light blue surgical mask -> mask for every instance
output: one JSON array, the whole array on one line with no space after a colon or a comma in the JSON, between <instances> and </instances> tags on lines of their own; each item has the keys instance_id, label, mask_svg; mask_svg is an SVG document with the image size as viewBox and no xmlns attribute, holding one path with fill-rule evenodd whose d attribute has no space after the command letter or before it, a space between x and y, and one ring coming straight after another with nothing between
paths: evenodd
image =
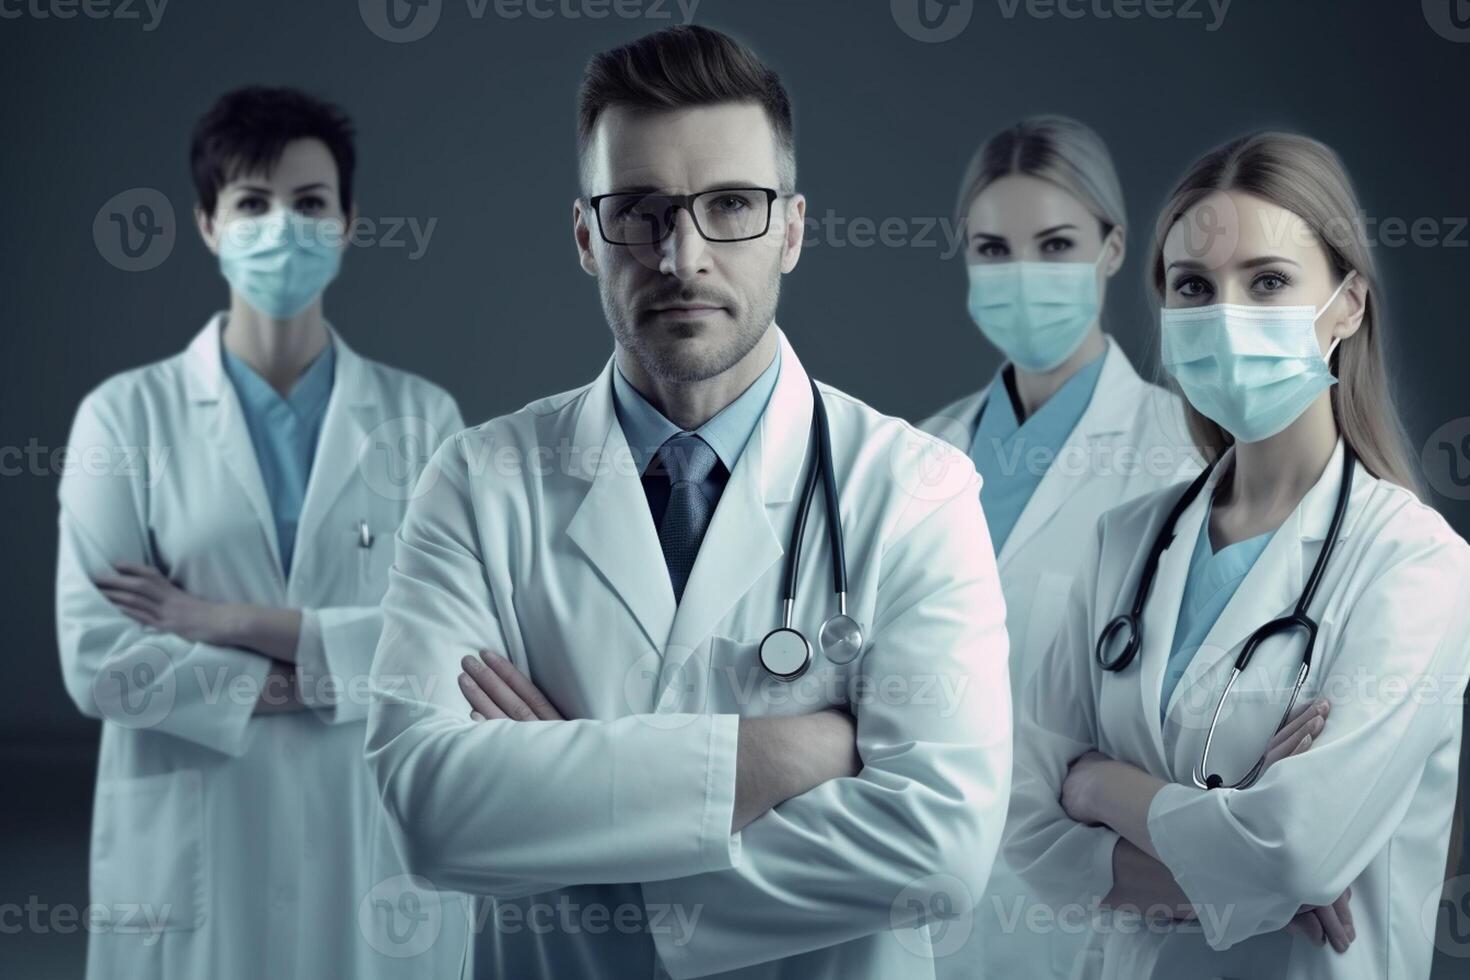
<instances>
[{"instance_id":1,"label":"light blue surgical mask","mask_svg":"<svg viewBox=\"0 0 1470 980\"><path fill-rule=\"evenodd\" d=\"M1162 366L1174 377L1191 405L1241 442L1256 442L1277 434L1297 419L1320 393L1336 383L1328 362L1336 340L1324 356L1316 336L1315 321L1330 307L1355 273L1349 273L1319 312L1315 306L1268 306L1217 304L1201 307L1163 309L1161 319Z\"/></svg>"},{"instance_id":2,"label":"light blue surgical mask","mask_svg":"<svg viewBox=\"0 0 1470 980\"><path fill-rule=\"evenodd\" d=\"M1049 371L1061 365L1078 349L1092 324L1096 321L1101 307L1096 260L1092 263L1021 261L970 264L969 312L984 336L1015 365L1034 374Z\"/></svg>"},{"instance_id":3,"label":"light blue surgical mask","mask_svg":"<svg viewBox=\"0 0 1470 980\"><path fill-rule=\"evenodd\" d=\"M222 275L251 306L276 319L290 318L308 307L337 275L340 268L343 227L339 219L312 219L297 212L278 209L263 215L238 219L221 228L219 260Z\"/></svg>"}]
</instances>

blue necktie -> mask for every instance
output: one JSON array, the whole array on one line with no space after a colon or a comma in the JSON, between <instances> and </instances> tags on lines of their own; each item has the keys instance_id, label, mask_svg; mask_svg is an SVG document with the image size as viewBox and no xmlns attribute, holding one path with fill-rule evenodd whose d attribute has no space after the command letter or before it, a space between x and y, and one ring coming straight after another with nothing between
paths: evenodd
<instances>
[{"instance_id":1,"label":"blue necktie","mask_svg":"<svg viewBox=\"0 0 1470 980\"><path fill-rule=\"evenodd\" d=\"M701 487L719 460L715 451L697 434L686 432L671 437L658 449L657 457L671 482L671 490L666 509L658 529L658 535L677 601L682 596L713 509Z\"/></svg>"}]
</instances>

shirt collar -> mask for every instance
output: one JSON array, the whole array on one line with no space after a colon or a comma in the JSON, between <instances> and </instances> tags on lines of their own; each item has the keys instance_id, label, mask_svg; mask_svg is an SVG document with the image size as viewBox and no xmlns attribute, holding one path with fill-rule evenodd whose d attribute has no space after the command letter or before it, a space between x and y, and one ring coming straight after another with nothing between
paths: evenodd
<instances>
[{"instance_id":1,"label":"shirt collar","mask_svg":"<svg viewBox=\"0 0 1470 980\"><path fill-rule=\"evenodd\" d=\"M335 363L335 347L331 342L319 353L302 373L284 398L245 361L232 353L221 342L221 350L223 365L245 407L255 413L263 413L278 404L286 404L299 417L309 417L323 408L329 398L333 383Z\"/></svg>"},{"instance_id":2,"label":"shirt collar","mask_svg":"<svg viewBox=\"0 0 1470 980\"><path fill-rule=\"evenodd\" d=\"M994 411L999 415L994 421L1004 424L1000 427L1009 432L1046 425L1054 419L1081 414L1086 408L1096 387L1106 356L1105 350L1083 366L1070 378L1034 413L1018 423L1004 372L1011 366L1008 361L998 370L990 386L984 411L987 415ZM1073 418L1070 424L1075 425L1077 419Z\"/></svg>"},{"instance_id":3,"label":"shirt collar","mask_svg":"<svg viewBox=\"0 0 1470 980\"><path fill-rule=\"evenodd\" d=\"M770 364L738 397L695 431L716 453L727 472L731 472L754 432L774 390L779 373L781 354L779 345ZM670 437L684 431L655 408L623 375L614 363L613 378L614 408L640 474L646 471L658 450Z\"/></svg>"}]
</instances>

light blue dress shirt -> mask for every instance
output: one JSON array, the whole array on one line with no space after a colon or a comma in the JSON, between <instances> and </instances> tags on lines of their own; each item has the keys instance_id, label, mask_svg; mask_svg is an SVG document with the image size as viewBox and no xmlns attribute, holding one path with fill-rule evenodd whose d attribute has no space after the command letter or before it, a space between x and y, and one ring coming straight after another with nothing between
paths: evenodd
<instances>
[{"instance_id":1,"label":"light blue dress shirt","mask_svg":"<svg viewBox=\"0 0 1470 980\"><path fill-rule=\"evenodd\" d=\"M715 467L700 487L714 512L728 477L754 432L774 390L779 372L781 354L779 346L769 366L733 401L694 432L714 449L722 465ZM640 473L655 527L661 522L671 488L667 475L647 472L659 449L670 437L685 431L668 419L633 387L614 364L613 381L615 412Z\"/></svg>"},{"instance_id":2,"label":"light blue dress shirt","mask_svg":"<svg viewBox=\"0 0 1470 980\"><path fill-rule=\"evenodd\" d=\"M1225 608L1270 541L1275 530L1228 545L1216 553L1209 538L1209 514L1207 510L1190 563L1168 661L1164 672L1160 700L1161 723L1166 714L1170 698L1190 663Z\"/></svg>"},{"instance_id":3,"label":"light blue dress shirt","mask_svg":"<svg viewBox=\"0 0 1470 980\"><path fill-rule=\"evenodd\" d=\"M285 399L249 365L221 345L223 364L239 398L264 487L272 509L283 572L289 577L296 534L309 475L334 381L335 353L330 343L300 375Z\"/></svg>"},{"instance_id":4,"label":"light blue dress shirt","mask_svg":"<svg viewBox=\"0 0 1470 980\"><path fill-rule=\"evenodd\" d=\"M969 453L982 478L981 503L997 556L1046 472L1046 466L1032 466L1028 460L1033 454L1047 461L1054 461L1089 405L1104 363L1105 353L1101 353L1064 383L1062 387L1023 423L1019 422L1005 379L1006 365L998 372L988 391Z\"/></svg>"}]
</instances>

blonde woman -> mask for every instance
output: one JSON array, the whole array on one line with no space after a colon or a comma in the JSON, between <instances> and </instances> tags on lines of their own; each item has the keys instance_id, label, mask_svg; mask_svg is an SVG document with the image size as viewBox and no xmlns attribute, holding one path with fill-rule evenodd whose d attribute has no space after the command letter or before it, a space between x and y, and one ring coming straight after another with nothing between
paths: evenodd
<instances>
[{"instance_id":1,"label":"blonde woman","mask_svg":"<svg viewBox=\"0 0 1470 980\"><path fill-rule=\"evenodd\" d=\"M1193 475L1200 469L1177 397L1141 379L1121 347L1101 327L1108 284L1124 263L1126 218L1121 187L1107 146L1091 128L1063 116L1028 118L989 137L976 153L962 182L957 217L965 231L970 311L984 339L1006 359L990 384L944 408L922 426L967 451L983 479L980 497L996 552L1006 603L1013 691L1019 691L1054 635L1081 554L1075 543L1089 535L1105 509ZM1043 905L999 862L976 905L968 943L935 940L935 958L940 975L966 980L976 977L1066 977L1086 937L1086 921L1068 910Z\"/></svg>"},{"instance_id":2,"label":"blonde woman","mask_svg":"<svg viewBox=\"0 0 1470 980\"><path fill-rule=\"evenodd\" d=\"M1427 978L1433 951L1420 911L1439 894L1456 791L1463 691L1470 661L1470 548L1420 499L1386 379L1378 276L1359 223L1356 197L1335 153L1314 140L1266 132L1222 146L1190 168L1161 214L1149 269L1160 300L1162 362L1190 402L1189 419L1212 464L1189 488L1168 488L1109 512L1084 545L1089 550L1058 634L1018 706L1015 781L1005 844L1007 859L1049 901L1095 904L1102 972L1106 977Z\"/></svg>"}]
</instances>

